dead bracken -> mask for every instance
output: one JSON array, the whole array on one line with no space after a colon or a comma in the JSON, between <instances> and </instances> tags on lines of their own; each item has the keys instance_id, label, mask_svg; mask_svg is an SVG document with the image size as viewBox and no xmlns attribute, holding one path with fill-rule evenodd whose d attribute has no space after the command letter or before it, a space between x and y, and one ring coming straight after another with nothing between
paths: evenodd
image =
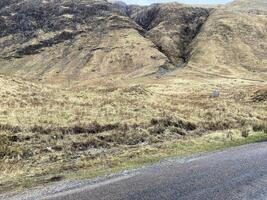
<instances>
[{"instance_id":1,"label":"dead bracken","mask_svg":"<svg viewBox=\"0 0 267 200\"><path fill-rule=\"evenodd\" d=\"M263 89L256 91L252 97L252 99L254 102L258 102L267 101L267 89Z\"/></svg>"}]
</instances>

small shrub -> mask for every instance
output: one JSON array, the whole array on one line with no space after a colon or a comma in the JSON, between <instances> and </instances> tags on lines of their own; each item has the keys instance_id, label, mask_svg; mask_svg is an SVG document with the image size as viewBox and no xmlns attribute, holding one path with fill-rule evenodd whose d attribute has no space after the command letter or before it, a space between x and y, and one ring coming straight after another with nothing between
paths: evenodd
<instances>
[{"instance_id":1,"label":"small shrub","mask_svg":"<svg viewBox=\"0 0 267 200\"><path fill-rule=\"evenodd\" d=\"M59 132L63 134L81 134L83 133L94 134L98 133L112 130L121 128L122 129L124 130L127 129L127 126L123 125L122 126L118 123L112 124L100 125L99 123L95 122L88 124L81 124L75 125L71 127L53 127L47 128L42 126L38 126L36 125L29 129L31 132L35 133L46 134L50 134L53 132Z\"/></svg>"},{"instance_id":2,"label":"small shrub","mask_svg":"<svg viewBox=\"0 0 267 200\"><path fill-rule=\"evenodd\" d=\"M267 122L258 121L256 122L252 125L253 131L258 132L264 131L262 132L267 133Z\"/></svg>"},{"instance_id":3,"label":"small shrub","mask_svg":"<svg viewBox=\"0 0 267 200\"><path fill-rule=\"evenodd\" d=\"M15 126L8 124L0 124L0 130L5 131L9 131L13 133L18 133L23 131L21 127L17 126Z\"/></svg>"},{"instance_id":4,"label":"small shrub","mask_svg":"<svg viewBox=\"0 0 267 200\"><path fill-rule=\"evenodd\" d=\"M10 143L7 136L5 135L0 135L0 159L2 159L8 154Z\"/></svg>"},{"instance_id":5,"label":"small shrub","mask_svg":"<svg viewBox=\"0 0 267 200\"><path fill-rule=\"evenodd\" d=\"M158 124L159 125L156 125L148 129L149 133L154 134L152 135L158 134L156 135L160 134L163 134L166 129L167 128L162 125Z\"/></svg>"},{"instance_id":6,"label":"small shrub","mask_svg":"<svg viewBox=\"0 0 267 200\"><path fill-rule=\"evenodd\" d=\"M234 134L230 129L228 132L227 130L227 134L226 137L231 140L233 140L233 136Z\"/></svg>"},{"instance_id":7,"label":"small shrub","mask_svg":"<svg viewBox=\"0 0 267 200\"><path fill-rule=\"evenodd\" d=\"M252 101L255 102L262 102L267 101L267 89L261 89L263 90L259 90L256 92L255 93L252 97Z\"/></svg>"},{"instance_id":8,"label":"small shrub","mask_svg":"<svg viewBox=\"0 0 267 200\"><path fill-rule=\"evenodd\" d=\"M247 138L249 135L251 130L248 128L243 128L241 131L241 136L245 138Z\"/></svg>"},{"instance_id":9,"label":"small shrub","mask_svg":"<svg viewBox=\"0 0 267 200\"><path fill-rule=\"evenodd\" d=\"M8 137L9 141L13 142L17 142L21 139L16 135L11 135L9 136Z\"/></svg>"},{"instance_id":10,"label":"small shrub","mask_svg":"<svg viewBox=\"0 0 267 200\"><path fill-rule=\"evenodd\" d=\"M81 142L74 142L72 145L72 146L75 150L84 151L91 148L108 148L109 146L109 144L107 142L100 140L99 139L94 137L91 137L86 140L87 141Z\"/></svg>"},{"instance_id":11,"label":"small shrub","mask_svg":"<svg viewBox=\"0 0 267 200\"><path fill-rule=\"evenodd\" d=\"M64 179L64 176L60 175L54 175L56 176L52 176L52 177L48 179L48 182L56 182L60 181Z\"/></svg>"},{"instance_id":12,"label":"small shrub","mask_svg":"<svg viewBox=\"0 0 267 200\"><path fill-rule=\"evenodd\" d=\"M52 147L53 150L58 151L62 151L63 149L64 148L60 145L56 145Z\"/></svg>"},{"instance_id":13,"label":"small shrub","mask_svg":"<svg viewBox=\"0 0 267 200\"><path fill-rule=\"evenodd\" d=\"M53 130L50 128L45 128L41 126L35 125L31 128L30 127L30 131L34 133L46 134L50 134Z\"/></svg>"},{"instance_id":14,"label":"small shrub","mask_svg":"<svg viewBox=\"0 0 267 200\"><path fill-rule=\"evenodd\" d=\"M136 135L132 134L128 139L126 142L127 145L135 145L145 142L145 138L141 135L137 134Z\"/></svg>"},{"instance_id":15,"label":"small shrub","mask_svg":"<svg viewBox=\"0 0 267 200\"><path fill-rule=\"evenodd\" d=\"M174 127L170 127L169 130L171 133L177 134L183 136L184 136L188 133L183 129L179 128L172 126Z\"/></svg>"},{"instance_id":16,"label":"small shrub","mask_svg":"<svg viewBox=\"0 0 267 200\"><path fill-rule=\"evenodd\" d=\"M168 117L164 118L156 119L153 118L151 121L151 124L152 126L159 125L166 128L167 127L173 126L179 128L190 131L195 130L197 128L196 124L193 123L185 120L183 119Z\"/></svg>"}]
</instances>

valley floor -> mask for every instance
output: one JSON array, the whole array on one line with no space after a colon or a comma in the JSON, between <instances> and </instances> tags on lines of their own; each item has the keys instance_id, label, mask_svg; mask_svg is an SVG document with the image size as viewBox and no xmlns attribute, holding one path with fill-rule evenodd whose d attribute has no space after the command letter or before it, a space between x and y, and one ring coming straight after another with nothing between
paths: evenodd
<instances>
[{"instance_id":1,"label":"valley floor","mask_svg":"<svg viewBox=\"0 0 267 200\"><path fill-rule=\"evenodd\" d=\"M16 188L23 188L45 183L61 180L65 178L87 178L149 163L166 157L188 155L193 153L209 151L265 139L267 130L267 103L266 99L267 87L266 82L262 81L210 76L187 70L181 70L181 72L151 79L141 79L131 83L117 82L118 83L104 82L98 86L75 86L68 88L49 86L27 82L17 78L0 77L0 171L0 191L2 192ZM213 98L209 97L213 91L219 91L219 97Z\"/></svg>"}]
</instances>

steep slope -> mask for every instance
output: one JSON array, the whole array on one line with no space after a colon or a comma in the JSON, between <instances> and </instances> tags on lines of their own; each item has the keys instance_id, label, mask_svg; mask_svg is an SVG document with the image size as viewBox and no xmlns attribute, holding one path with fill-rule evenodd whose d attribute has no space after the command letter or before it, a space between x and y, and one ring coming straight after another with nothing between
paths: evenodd
<instances>
[{"instance_id":1,"label":"steep slope","mask_svg":"<svg viewBox=\"0 0 267 200\"><path fill-rule=\"evenodd\" d=\"M156 4L148 7L142 10L132 14L131 17L147 31L145 37L150 39L153 43L157 45L158 49L166 55L171 61L174 65L179 66L187 61L188 54L189 52L187 48L190 43L199 32L202 26L208 17L211 10L203 8L195 7L185 6L181 4L173 3L168 4Z\"/></svg>"},{"instance_id":2,"label":"steep slope","mask_svg":"<svg viewBox=\"0 0 267 200\"><path fill-rule=\"evenodd\" d=\"M227 5L226 7L230 9L237 10L244 10L242 11L248 10L252 10L267 11L267 2L264 0L235 0Z\"/></svg>"},{"instance_id":3,"label":"steep slope","mask_svg":"<svg viewBox=\"0 0 267 200\"><path fill-rule=\"evenodd\" d=\"M249 1L249 6L245 5L247 1L242 0L240 1L236 1L228 5L223 9L217 10L212 13L201 32L191 46L192 50L189 65L205 71L211 71L217 74L235 75L236 76L253 72L267 72L267 16L265 12L266 7L263 6L267 4L263 0L253 1ZM253 9L258 7L258 10Z\"/></svg>"},{"instance_id":4,"label":"steep slope","mask_svg":"<svg viewBox=\"0 0 267 200\"><path fill-rule=\"evenodd\" d=\"M72 1L64 0L35 1L31 0L20 0L12 2L6 2L0 11L0 73L23 76L28 78L52 82L80 81L98 79L102 77L114 79L131 78L158 73L163 74L169 70L175 69L177 65L184 62L186 55L186 47L198 32L208 15L208 9L190 7L178 4L154 5L150 7L128 6L120 2L112 4L104 0L84 1L76 0Z\"/></svg>"},{"instance_id":5,"label":"steep slope","mask_svg":"<svg viewBox=\"0 0 267 200\"><path fill-rule=\"evenodd\" d=\"M69 83L74 81L78 83L99 80L128 80L153 74L160 75L184 66L207 72L211 72L220 75L231 75L235 76L251 74L261 72L266 72L267 54L267 25L266 2L262 0L239 0L222 7L218 6L213 8L209 7L190 6L176 3L158 4L143 7L134 5L129 6L121 2L111 3L105 0L16 0L0 2L0 74L19 75L29 79L52 83Z\"/></svg>"},{"instance_id":6,"label":"steep slope","mask_svg":"<svg viewBox=\"0 0 267 200\"><path fill-rule=\"evenodd\" d=\"M160 67L167 68L170 66L168 58L156 49L154 44L138 33L143 29L122 13L120 9L105 1L57 1L53 0L47 1L28 1L24 0L10 5L1 9L0 14L1 27L0 36L1 59L0 61L2 73L23 75L28 78L58 81L78 80L104 76L121 73L135 76L158 71Z\"/></svg>"}]
</instances>

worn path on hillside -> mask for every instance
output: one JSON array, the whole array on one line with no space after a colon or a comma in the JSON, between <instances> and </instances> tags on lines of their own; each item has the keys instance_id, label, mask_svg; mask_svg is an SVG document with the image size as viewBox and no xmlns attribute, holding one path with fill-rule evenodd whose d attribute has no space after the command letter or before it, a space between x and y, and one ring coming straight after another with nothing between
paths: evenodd
<instances>
[{"instance_id":1,"label":"worn path on hillside","mask_svg":"<svg viewBox=\"0 0 267 200\"><path fill-rule=\"evenodd\" d=\"M19 196L11 199L31 199L64 200L116 200L120 199L137 200L164 200L162 199L170 200L174 199L185 200L205 200L209 199L224 200L242 199L255 200L260 200L267 199L267 142L252 144L226 150L221 152L211 153L185 158L181 158L163 161L154 165L131 171L127 173L118 174L110 178L105 178L100 181L88 183L74 189L68 190L50 195L44 194L41 198L38 193L28 196Z\"/></svg>"}]
</instances>

